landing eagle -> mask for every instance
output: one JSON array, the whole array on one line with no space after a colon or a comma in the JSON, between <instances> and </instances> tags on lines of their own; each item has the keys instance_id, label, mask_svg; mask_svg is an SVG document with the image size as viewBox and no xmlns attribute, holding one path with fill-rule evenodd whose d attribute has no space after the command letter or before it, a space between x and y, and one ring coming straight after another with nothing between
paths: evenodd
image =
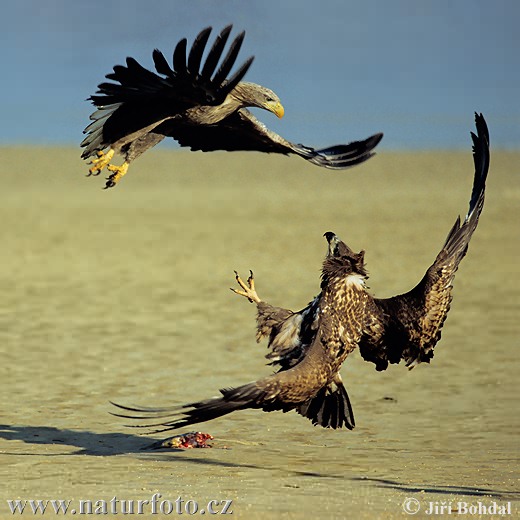
<instances>
[{"instance_id":1,"label":"landing eagle","mask_svg":"<svg viewBox=\"0 0 520 520\"><path fill-rule=\"evenodd\" d=\"M171 137L193 151L242 150L298 155L316 165L331 169L344 169L362 163L374 155L372 151L384 136L380 132L364 140L333 146L318 150L301 144L293 144L268 129L244 107L257 107L270 111L280 118L284 116L284 109L278 97L272 90L257 84L241 81L255 58L251 56L228 78L237 58L245 33L241 32L231 43L227 52L222 58L232 27L230 24L220 32L207 54L203 66L202 59L212 28L208 26L198 34L187 56L187 40L183 39L176 45L173 55L173 70L159 49L152 52L157 74L146 69L130 56L126 60L126 65L115 65L113 72L105 77L112 81L99 84L97 93L89 98L98 109L89 117L93 121L85 129L86 136L81 144L84 149L82 159L92 158L88 175L98 175L106 167L110 173L105 188L114 187L126 173L131 162L166 137ZM110 163L116 153L124 156L124 162L119 167Z\"/></svg>"},{"instance_id":2,"label":"landing eagle","mask_svg":"<svg viewBox=\"0 0 520 520\"><path fill-rule=\"evenodd\" d=\"M482 115L476 115L477 134L472 133L475 173L468 213L462 223L458 217L437 257L420 282L410 292L386 299L373 298L366 288L367 274L363 251L356 253L331 232L325 233L329 248L322 269L321 293L302 310L297 312L272 306L258 298L252 273L246 284L236 275L240 289L233 290L257 305L257 338L268 337L270 351L267 357L281 368L278 372L243 386L220 390L221 396L176 407L162 408L140 408L115 405L126 412L117 415L124 417L160 421L137 427L158 428L153 433L171 430L217 418L240 409L254 408L266 411L293 410L323 427L352 429L355 425L351 405L338 371L347 357L357 347L365 360L374 363L377 370L385 370L390 363L399 363L402 359L410 369L423 362L430 362L450 307L452 284L459 265L466 253L484 204L485 185L489 166L489 137L486 123Z\"/></svg>"}]
</instances>

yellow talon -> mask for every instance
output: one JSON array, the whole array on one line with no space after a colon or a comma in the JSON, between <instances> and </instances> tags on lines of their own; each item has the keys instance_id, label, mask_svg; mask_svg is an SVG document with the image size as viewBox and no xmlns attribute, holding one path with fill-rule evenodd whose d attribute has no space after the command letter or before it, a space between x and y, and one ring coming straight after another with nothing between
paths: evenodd
<instances>
[{"instance_id":1,"label":"yellow talon","mask_svg":"<svg viewBox=\"0 0 520 520\"><path fill-rule=\"evenodd\" d=\"M105 153L99 149L96 153L99 159L93 159L89 164L94 164L89 170L89 175L99 175L102 170L107 166L114 155L114 149L109 149L107 153Z\"/></svg>"},{"instance_id":2,"label":"yellow talon","mask_svg":"<svg viewBox=\"0 0 520 520\"><path fill-rule=\"evenodd\" d=\"M258 303L262 301L258 296L255 289L254 279L252 270L250 271L250 275L247 281L247 285L245 284L236 271L235 272L235 277L238 284L243 290L240 290L232 288L232 291L237 294L246 297L252 304L253 302Z\"/></svg>"},{"instance_id":3,"label":"yellow talon","mask_svg":"<svg viewBox=\"0 0 520 520\"><path fill-rule=\"evenodd\" d=\"M107 178L107 182L105 188L114 187L127 172L129 165L126 161L120 166L108 165L107 169L113 173Z\"/></svg>"}]
</instances>

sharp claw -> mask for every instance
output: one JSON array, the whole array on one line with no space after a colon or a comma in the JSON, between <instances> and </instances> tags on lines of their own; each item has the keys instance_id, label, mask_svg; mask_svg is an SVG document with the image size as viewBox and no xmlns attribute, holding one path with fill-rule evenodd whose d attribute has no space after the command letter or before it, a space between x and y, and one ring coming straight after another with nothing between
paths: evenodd
<instances>
[{"instance_id":1,"label":"sharp claw","mask_svg":"<svg viewBox=\"0 0 520 520\"><path fill-rule=\"evenodd\" d=\"M230 288L234 293L246 297L250 303L261 302L255 290L254 277L252 270L250 270L250 275L247 281L247 285L240 277L237 271L235 269L235 277L238 284L242 290Z\"/></svg>"},{"instance_id":2,"label":"sharp claw","mask_svg":"<svg viewBox=\"0 0 520 520\"><path fill-rule=\"evenodd\" d=\"M93 166L89 170L88 176L92 175L96 176L100 174L102 169L106 167L113 156L114 152L111 148L106 154L102 151L98 150L96 153L97 159L92 159L88 164Z\"/></svg>"},{"instance_id":3,"label":"sharp claw","mask_svg":"<svg viewBox=\"0 0 520 520\"><path fill-rule=\"evenodd\" d=\"M105 187L102 189L106 189L114 187L117 184L110 178L105 179L107 180Z\"/></svg>"}]
</instances>

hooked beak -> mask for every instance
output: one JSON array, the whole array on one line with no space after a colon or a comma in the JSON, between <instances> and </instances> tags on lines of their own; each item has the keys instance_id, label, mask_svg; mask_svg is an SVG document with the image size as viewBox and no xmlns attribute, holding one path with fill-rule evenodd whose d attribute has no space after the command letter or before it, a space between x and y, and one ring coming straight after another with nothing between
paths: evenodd
<instances>
[{"instance_id":1,"label":"hooked beak","mask_svg":"<svg viewBox=\"0 0 520 520\"><path fill-rule=\"evenodd\" d=\"M328 242L328 256L335 256L333 257L346 256L353 257L357 255L337 236L332 232L325 232L324 236Z\"/></svg>"},{"instance_id":2,"label":"hooked beak","mask_svg":"<svg viewBox=\"0 0 520 520\"><path fill-rule=\"evenodd\" d=\"M266 108L273 113L279 118L282 118L284 115L284 109L283 105L279 102L276 102L272 101L274 102L269 102L266 104Z\"/></svg>"},{"instance_id":3,"label":"hooked beak","mask_svg":"<svg viewBox=\"0 0 520 520\"><path fill-rule=\"evenodd\" d=\"M340 241L338 237L332 232L326 232L323 236L325 237L327 241L329 246L328 250L328 254L329 256L333 256L337 245Z\"/></svg>"}]
</instances>

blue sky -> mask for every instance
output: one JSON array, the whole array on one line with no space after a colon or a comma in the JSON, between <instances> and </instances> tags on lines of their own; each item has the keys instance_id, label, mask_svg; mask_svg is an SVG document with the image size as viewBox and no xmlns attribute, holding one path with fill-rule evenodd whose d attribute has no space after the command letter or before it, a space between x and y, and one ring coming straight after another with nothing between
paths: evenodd
<instances>
[{"instance_id":1,"label":"blue sky","mask_svg":"<svg viewBox=\"0 0 520 520\"><path fill-rule=\"evenodd\" d=\"M246 79L272 88L281 98L287 112L281 121L269 113L256 113L268 126L290 140L320 147L365 137L380 130L385 133L381 149L467 149L475 110L485 113L495 148L520 148L520 30L520 3L516 0L369 0L362 2L316 0L195 0L99 1L31 0L3 3L0 23L3 39L0 54L3 71L0 87L3 108L0 124L0 144L27 144L78 145L92 108L85 100L115 65L131 55L148 67L152 67L151 51L157 46L169 59L176 42L185 35L191 43L201 28L211 25L217 30L233 22L235 34L245 28L246 36L240 58L256 55Z\"/></svg>"}]
</instances>

